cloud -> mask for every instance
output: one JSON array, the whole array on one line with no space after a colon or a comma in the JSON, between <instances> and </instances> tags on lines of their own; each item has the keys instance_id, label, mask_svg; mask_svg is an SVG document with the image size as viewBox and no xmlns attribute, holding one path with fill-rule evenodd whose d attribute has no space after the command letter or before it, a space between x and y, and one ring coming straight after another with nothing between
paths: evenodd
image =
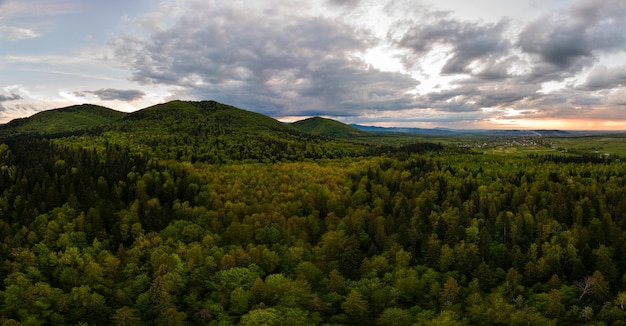
<instances>
[{"instance_id":1,"label":"cloud","mask_svg":"<svg viewBox=\"0 0 626 326\"><path fill-rule=\"evenodd\" d=\"M595 91L598 90L609 89L626 86L626 65L609 69L609 68L603 65L597 66L591 71L586 80L578 89Z\"/></svg>"},{"instance_id":2,"label":"cloud","mask_svg":"<svg viewBox=\"0 0 626 326\"><path fill-rule=\"evenodd\" d=\"M424 102L431 107L437 108L441 111L454 112L464 112L479 111L484 108L511 107L522 106L526 103L541 96L536 92L540 89L539 85L526 84L513 81L498 81L490 82L479 79L470 79L458 83L459 86L437 92L432 92L426 95Z\"/></svg>"},{"instance_id":3,"label":"cloud","mask_svg":"<svg viewBox=\"0 0 626 326\"><path fill-rule=\"evenodd\" d=\"M4 0L0 2L0 6L2 9L2 18L9 19L15 18L18 19L22 19L30 17L43 17L56 16L80 12L85 5L79 1L71 0L57 0L53 1L45 0Z\"/></svg>"},{"instance_id":4,"label":"cloud","mask_svg":"<svg viewBox=\"0 0 626 326\"><path fill-rule=\"evenodd\" d=\"M626 24L622 17L626 14L626 2L613 0L601 1L582 0L577 2L566 10L541 16L527 22L514 22L505 18L496 23L475 22L461 19L448 12L438 12L428 9L416 14L415 18L399 21L388 35L395 45L408 51L403 59L407 68L423 71L436 67L440 69L439 76L451 76L441 88L428 90L417 98L421 107L432 108L440 112L461 113L482 112L485 107L497 118L496 112L512 112L527 119L570 117L602 115L607 106L621 105L623 96L623 91L599 94L590 91L620 88L626 84L626 67L594 68L582 84L573 87L577 80L565 82L567 78L573 78L593 66L604 56L626 52ZM545 91L543 87L545 82L564 83L564 87ZM505 113L500 118L507 118Z\"/></svg>"},{"instance_id":5,"label":"cloud","mask_svg":"<svg viewBox=\"0 0 626 326\"><path fill-rule=\"evenodd\" d=\"M37 106L30 103L24 103L34 99L35 99L23 85L16 85L4 86L0 91L0 113L0 123L5 120L5 122L14 118L26 116L38 112Z\"/></svg>"},{"instance_id":6,"label":"cloud","mask_svg":"<svg viewBox=\"0 0 626 326\"><path fill-rule=\"evenodd\" d=\"M0 102L0 122L5 123L10 121L14 119L30 116L36 113L41 111L41 109L36 107L32 105L21 105L19 104L10 106L4 106Z\"/></svg>"},{"instance_id":7,"label":"cloud","mask_svg":"<svg viewBox=\"0 0 626 326\"><path fill-rule=\"evenodd\" d=\"M438 45L450 46L449 57L440 72L444 74L460 74L469 72L469 65L476 61L485 60L507 53L511 45L509 41L502 36L508 24L508 20L502 20L495 24L484 24L461 21L451 18L445 18L424 24L420 21L415 22L397 42L399 47L411 49L418 58L426 55ZM417 62L407 60L406 65L413 65Z\"/></svg>"},{"instance_id":8,"label":"cloud","mask_svg":"<svg viewBox=\"0 0 626 326\"><path fill-rule=\"evenodd\" d=\"M132 82L170 87L172 98L195 100L212 99L277 117L323 115L355 120L396 112L395 118L410 112L410 121L424 119L418 112L428 113L428 121L438 121L436 114L442 115L441 121L463 116L463 120L488 121L489 117L507 119L514 116L532 119L600 115L598 107L614 107L621 104L626 80L626 67L593 67L607 56L618 56L626 50L626 2L619 0L579 0L568 8L536 17L504 18L487 22L466 16L461 12L443 12L413 1L391 0L386 4L376 4L381 11L369 16L363 14L376 2L365 0L321 0L304 4L305 9L299 10L287 1L270 6L263 2L252 2L244 6L237 2L216 2L209 5L202 1L167 2L157 10L131 21L138 24L120 33L109 42L117 60L130 69ZM372 65L367 62L380 49L394 53L396 65ZM107 93L81 92L106 99ZM589 71L585 81L579 76Z\"/></svg>"},{"instance_id":9,"label":"cloud","mask_svg":"<svg viewBox=\"0 0 626 326\"><path fill-rule=\"evenodd\" d=\"M626 106L626 87L622 87L613 92L607 96L606 100L607 104L611 105L615 105L619 107L620 107L619 114L621 119L622 118L623 119L624 112L623 111Z\"/></svg>"},{"instance_id":10,"label":"cloud","mask_svg":"<svg viewBox=\"0 0 626 326\"><path fill-rule=\"evenodd\" d=\"M615 0L598 1L584 0L576 3L567 11L559 16L555 14L545 15L528 24L519 35L517 44L522 51L533 58L533 77L539 80L562 79L571 76L596 63L602 54L608 54L626 50L626 36L623 32L626 28L626 22L623 18L626 13L626 5L623 1Z\"/></svg>"},{"instance_id":11,"label":"cloud","mask_svg":"<svg viewBox=\"0 0 626 326\"><path fill-rule=\"evenodd\" d=\"M356 7L362 1L360 0L327 0L328 3L332 5L343 7L352 8Z\"/></svg>"},{"instance_id":12,"label":"cloud","mask_svg":"<svg viewBox=\"0 0 626 326\"><path fill-rule=\"evenodd\" d=\"M19 100L23 98L20 94L15 93L11 93L7 95L0 94L0 102L5 102L10 101Z\"/></svg>"},{"instance_id":13,"label":"cloud","mask_svg":"<svg viewBox=\"0 0 626 326\"><path fill-rule=\"evenodd\" d=\"M4 102L18 101L24 99L24 96L20 93L25 93L21 86L17 85L13 85L9 86L3 88L2 91L5 93L3 94L0 93L0 112L7 112L12 109L3 104ZM0 115L1 118L4 115Z\"/></svg>"},{"instance_id":14,"label":"cloud","mask_svg":"<svg viewBox=\"0 0 626 326\"><path fill-rule=\"evenodd\" d=\"M193 7L178 8L186 13L171 25L155 27L146 31L150 36L126 35L111 40L118 59L128 65L133 70L133 80L141 83L170 85L178 88L178 95L201 99L214 99L276 116L303 112L357 114L357 108L369 107L390 108L407 106L413 97L406 93L420 83L413 78L403 73L384 72L367 65L358 55L379 41L366 30L358 29L337 19L321 16L310 16L273 9L272 15L266 15L263 10L251 10L231 7L224 3L215 7Z\"/></svg>"},{"instance_id":15,"label":"cloud","mask_svg":"<svg viewBox=\"0 0 626 326\"><path fill-rule=\"evenodd\" d=\"M112 89L108 88L94 91L90 91L74 92L74 95L78 97L86 97L88 93L97 97L101 100L108 101L118 100L123 101L128 101L128 102L141 99L146 95L143 91L137 90L126 90Z\"/></svg>"},{"instance_id":16,"label":"cloud","mask_svg":"<svg viewBox=\"0 0 626 326\"><path fill-rule=\"evenodd\" d=\"M519 47L526 53L537 55L543 63L550 64L560 69L567 69L579 63L592 57L592 48L586 33L586 26L571 23L553 24L549 17L545 16L528 25L522 32L519 37Z\"/></svg>"},{"instance_id":17,"label":"cloud","mask_svg":"<svg viewBox=\"0 0 626 326\"><path fill-rule=\"evenodd\" d=\"M36 38L40 34L30 29L23 28L11 26L0 26L0 40L16 41L18 40Z\"/></svg>"}]
</instances>

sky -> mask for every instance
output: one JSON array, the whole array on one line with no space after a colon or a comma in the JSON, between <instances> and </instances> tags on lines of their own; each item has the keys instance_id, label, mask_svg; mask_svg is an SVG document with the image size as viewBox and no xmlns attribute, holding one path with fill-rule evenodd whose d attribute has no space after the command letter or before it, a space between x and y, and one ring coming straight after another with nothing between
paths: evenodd
<instances>
[{"instance_id":1,"label":"sky","mask_svg":"<svg viewBox=\"0 0 626 326\"><path fill-rule=\"evenodd\" d=\"M213 100L271 116L282 121L293 121L321 115L347 123L380 126L469 129L531 129L626 130L626 0L302 0L298 1L278 0L212 0L0 0L0 123L50 109L91 102L127 113L171 100Z\"/></svg>"}]
</instances>

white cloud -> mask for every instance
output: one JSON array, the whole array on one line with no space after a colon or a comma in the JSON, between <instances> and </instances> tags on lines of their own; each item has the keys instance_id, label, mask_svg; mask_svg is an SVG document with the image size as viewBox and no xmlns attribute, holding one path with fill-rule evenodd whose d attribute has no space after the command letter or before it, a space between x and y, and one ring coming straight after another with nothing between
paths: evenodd
<instances>
[{"instance_id":1,"label":"white cloud","mask_svg":"<svg viewBox=\"0 0 626 326\"><path fill-rule=\"evenodd\" d=\"M40 34L33 30L29 29L12 26L0 26L0 40L16 41L18 40L37 38Z\"/></svg>"},{"instance_id":2,"label":"white cloud","mask_svg":"<svg viewBox=\"0 0 626 326\"><path fill-rule=\"evenodd\" d=\"M6 0L1 2L0 3L0 19L22 19L26 17L45 17L62 15L79 12L83 9L83 4L81 1L71 0L56 0L52 1L48 0Z\"/></svg>"}]
</instances>

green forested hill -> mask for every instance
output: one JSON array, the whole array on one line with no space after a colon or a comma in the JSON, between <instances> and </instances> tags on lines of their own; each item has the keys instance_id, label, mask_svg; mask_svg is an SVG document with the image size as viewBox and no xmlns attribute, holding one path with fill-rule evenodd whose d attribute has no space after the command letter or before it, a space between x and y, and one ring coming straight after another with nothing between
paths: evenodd
<instances>
[{"instance_id":1,"label":"green forested hill","mask_svg":"<svg viewBox=\"0 0 626 326\"><path fill-rule=\"evenodd\" d=\"M97 127L101 127L124 117L126 113L95 105L85 104L44 111L37 113L30 117L13 120L6 124L0 126L0 139L14 136L27 135L49 135L66 133L87 130Z\"/></svg>"},{"instance_id":2,"label":"green forested hill","mask_svg":"<svg viewBox=\"0 0 626 326\"><path fill-rule=\"evenodd\" d=\"M110 143L130 148L134 151L154 158L219 163L238 161L269 161L313 159L365 155L382 151L384 147L359 141L341 140L330 140L326 137L303 131L264 115L212 101L191 102L187 101L173 101L150 107L128 114L92 105L83 105L41 112L28 118L18 119L0 127L0 139L10 137L34 135L55 136L57 142L102 150ZM328 124L343 125L329 120ZM75 133L89 130L89 133Z\"/></svg>"},{"instance_id":3,"label":"green forested hill","mask_svg":"<svg viewBox=\"0 0 626 326\"><path fill-rule=\"evenodd\" d=\"M13 137L0 144L0 325L504 325L625 325L626 315L626 173L626 161L595 156L477 154L430 144L414 144L393 149L310 135L261 116L213 102L172 102L139 111L91 133Z\"/></svg>"},{"instance_id":4,"label":"green forested hill","mask_svg":"<svg viewBox=\"0 0 626 326\"><path fill-rule=\"evenodd\" d=\"M219 134L238 132L257 134L264 131L293 132L292 128L270 117L260 114L213 101L190 102L180 101L172 101L166 103L153 106L131 113L124 119L113 124L112 129L132 129L143 128L175 133L178 132L196 134L208 133Z\"/></svg>"},{"instance_id":5,"label":"green forested hill","mask_svg":"<svg viewBox=\"0 0 626 326\"><path fill-rule=\"evenodd\" d=\"M315 135L337 138L346 138L348 139L365 135L368 134L353 127L334 120L320 117L313 117L291 123L291 126L303 132Z\"/></svg>"},{"instance_id":6,"label":"green forested hill","mask_svg":"<svg viewBox=\"0 0 626 326\"><path fill-rule=\"evenodd\" d=\"M271 161L313 159L363 155L375 151L380 146L346 141L335 141L300 131L288 125L267 116L212 101L195 102L173 101L144 109L130 114L123 119L110 123L100 135L74 137L70 142L87 146L102 146L107 143L114 143L129 147L148 156L186 161L220 163L236 161Z\"/></svg>"}]
</instances>

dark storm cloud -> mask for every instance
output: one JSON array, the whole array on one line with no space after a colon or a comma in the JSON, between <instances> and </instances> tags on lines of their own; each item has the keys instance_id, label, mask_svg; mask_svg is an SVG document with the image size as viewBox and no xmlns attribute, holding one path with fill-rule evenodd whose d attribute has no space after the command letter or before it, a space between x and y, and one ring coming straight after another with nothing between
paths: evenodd
<instances>
[{"instance_id":1,"label":"dark storm cloud","mask_svg":"<svg viewBox=\"0 0 626 326\"><path fill-rule=\"evenodd\" d=\"M74 95L80 97L85 97L88 93L95 96L102 100L108 101L109 100L132 101L137 100L142 98L146 95L143 91L135 90L126 90L112 89L102 89L94 91L75 92Z\"/></svg>"},{"instance_id":2,"label":"dark storm cloud","mask_svg":"<svg viewBox=\"0 0 626 326\"><path fill-rule=\"evenodd\" d=\"M350 115L357 108L373 106L388 108L406 104L411 99L405 92L419 84L416 80L400 73L382 72L367 65L353 54L368 48L378 40L364 31L358 30L337 20L319 17L300 17L284 13L275 16L263 15L253 11L237 10L226 8L209 8L204 12L196 12L179 20L169 28L152 30L148 39L128 36L113 40L117 56L134 69L133 79L143 83L164 84L183 87L179 94L200 99L213 99L274 115L294 114L305 111L326 114L340 113Z\"/></svg>"},{"instance_id":3,"label":"dark storm cloud","mask_svg":"<svg viewBox=\"0 0 626 326\"><path fill-rule=\"evenodd\" d=\"M496 24L483 24L459 21L454 19L443 19L427 24L418 22L406 32L398 42L398 46L411 49L420 57L433 50L436 45L446 45L452 47L451 55L443 67L441 73L446 74L452 74L467 73L469 65L476 60L487 59L493 56L498 56L507 52L512 44L501 35L508 24L507 20L503 20ZM411 65L415 62L406 62Z\"/></svg>"}]
</instances>

